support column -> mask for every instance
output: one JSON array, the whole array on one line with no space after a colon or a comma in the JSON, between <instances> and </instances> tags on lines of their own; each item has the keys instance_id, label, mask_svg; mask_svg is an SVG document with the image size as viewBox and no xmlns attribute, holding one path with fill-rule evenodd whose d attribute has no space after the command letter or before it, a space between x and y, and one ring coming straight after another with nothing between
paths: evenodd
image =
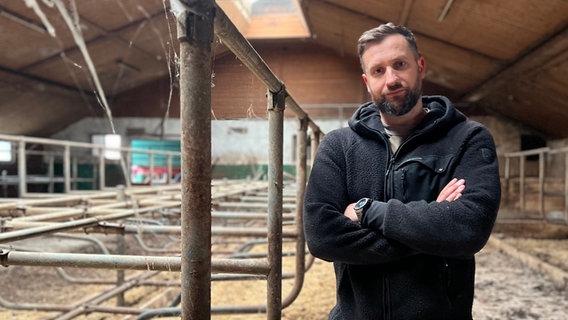
<instances>
[{"instance_id":1,"label":"support column","mask_svg":"<svg viewBox=\"0 0 568 320\"><path fill-rule=\"evenodd\" d=\"M211 75L212 63L211 44L213 40L214 0L178 0L171 3L178 22L178 38L180 42L180 95L181 139L181 169L182 174L181 187L182 191L181 210L182 243L181 262L182 275L181 292L181 303L182 319L210 319L211 315L211 165Z\"/></svg>"},{"instance_id":2,"label":"support column","mask_svg":"<svg viewBox=\"0 0 568 320\"><path fill-rule=\"evenodd\" d=\"M268 239L269 243L268 250L268 258L270 267L270 271L268 275L267 292L267 320L277 320L281 319L282 300L282 225L283 191L283 125L286 93L283 87L280 92L276 93L268 92L269 147L268 182Z\"/></svg>"},{"instance_id":3,"label":"support column","mask_svg":"<svg viewBox=\"0 0 568 320\"><path fill-rule=\"evenodd\" d=\"M26 147L26 143L23 139L18 144L18 172L19 182L18 180L19 186L19 197L25 197L27 193L27 170Z\"/></svg>"}]
</instances>

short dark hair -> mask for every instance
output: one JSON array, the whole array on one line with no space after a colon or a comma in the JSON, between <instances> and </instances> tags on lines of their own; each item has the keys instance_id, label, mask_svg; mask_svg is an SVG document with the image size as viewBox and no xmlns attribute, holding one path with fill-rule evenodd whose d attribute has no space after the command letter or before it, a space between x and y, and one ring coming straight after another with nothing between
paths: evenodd
<instances>
[{"instance_id":1,"label":"short dark hair","mask_svg":"<svg viewBox=\"0 0 568 320\"><path fill-rule=\"evenodd\" d=\"M414 35L411 30L401 25L398 26L390 22L378 26L366 31L361 35L358 41L358 54L362 68L364 69L362 60L362 56L366 49L368 44L372 43L381 42L388 36L400 34L406 39L410 48L413 52L417 59L421 56L418 50L416 39Z\"/></svg>"}]
</instances>

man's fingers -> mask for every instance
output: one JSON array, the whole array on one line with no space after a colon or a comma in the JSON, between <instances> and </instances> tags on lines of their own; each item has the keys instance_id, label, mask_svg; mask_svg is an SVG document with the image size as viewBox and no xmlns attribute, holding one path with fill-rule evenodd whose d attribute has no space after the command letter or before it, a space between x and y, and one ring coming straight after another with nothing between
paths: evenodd
<instances>
[{"instance_id":1,"label":"man's fingers","mask_svg":"<svg viewBox=\"0 0 568 320\"><path fill-rule=\"evenodd\" d=\"M460 197L461 196L461 192L465 189L465 181L464 179L460 179L454 178L444 187L437 198L436 202L447 201L453 201Z\"/></svg>"},{"instance_id":2,"label":"man's fingers","mask_svg":"<svg viewBox=\"0 0 568 320\"><path fill-rule=\"evenodd\" d=\"M450 202L455 200L459 198L462 194L461 192L465 189L465 185L460 185L449 195L443 200L451 201Z\"/></svg>"}]
</instances>

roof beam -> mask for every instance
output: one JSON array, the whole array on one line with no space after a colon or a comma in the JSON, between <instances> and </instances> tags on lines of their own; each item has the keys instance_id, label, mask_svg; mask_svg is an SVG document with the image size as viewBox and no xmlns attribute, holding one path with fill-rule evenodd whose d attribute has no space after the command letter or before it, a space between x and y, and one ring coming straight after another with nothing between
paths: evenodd
<instances>
[{"instance_id":1,"label":"roof beam","mask_svg":"<svg viewBox=\"0 0 568 320\"><path fill-rule=\"evenodd\" d=\"M77 87L70 86L66 84L58 82L45 78L15 70L1 66L0 67L0 72L4 72L8 74L14 75L24 79L33 81L51 87L64 90L70 92L82 94L88 96L96 97L95 93L91 91L83 90Z\"/></svg>"},{"instance_id":2,"label":"roof beam","mask_svg":"<svg viewBox=\"0 0 568 320\"><path fill-rule=\"evenodd\" d=\"M411 9L414 4L414 0L404 0L402 12L401 10L401 16L400 16L398 24L401 25L406 25L408 21L408 19L410 15Z\"/></svg>"},{"instance_id":3,"label":"roof beam","mask_svg":"<svg viewBox=\"0 0 568 320\"><path fill-rule=\"evenodd\" d=\"M548 65L556 63L557 59L562 59L563 55L567 52L568 46L568 28L566 25L562 30L535 47L534 49L521 56L496 74L482 82L480 86L465 94L459 100L462 102L475 102L480 100L487 96L494 91L508 83L517 81L518 79L525 78L529 75L540 71Z\"/></svg>"}]
</instances>

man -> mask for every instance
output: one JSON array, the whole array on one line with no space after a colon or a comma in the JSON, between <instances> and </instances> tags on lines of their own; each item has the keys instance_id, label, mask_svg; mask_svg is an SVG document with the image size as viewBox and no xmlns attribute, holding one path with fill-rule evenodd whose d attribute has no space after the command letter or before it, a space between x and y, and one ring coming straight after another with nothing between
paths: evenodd
<instances>
[{"instance_id":1,"label":"man","mask_svg":"<svg viewBox=\"0 0 568 320\"><path fill-rule=\"evenodd\" d=\"M500 201L500 186L494 141L487 129L480 124L469 120L443 96L421 96L422 81L425 75L426 62L418 52L415 38L409 29L389 23L362 33L358 46L364 82L373 101L361 106L349 120L349 127L332 131L322 140L312 168L305 199L305 229L308 246L314 256L335 263L337 305L331 310L329 319L391 319L395 320L410 319L472 319L475 267L474 256L486 243L493 227Z\"/></svg>"}]
</instances>

